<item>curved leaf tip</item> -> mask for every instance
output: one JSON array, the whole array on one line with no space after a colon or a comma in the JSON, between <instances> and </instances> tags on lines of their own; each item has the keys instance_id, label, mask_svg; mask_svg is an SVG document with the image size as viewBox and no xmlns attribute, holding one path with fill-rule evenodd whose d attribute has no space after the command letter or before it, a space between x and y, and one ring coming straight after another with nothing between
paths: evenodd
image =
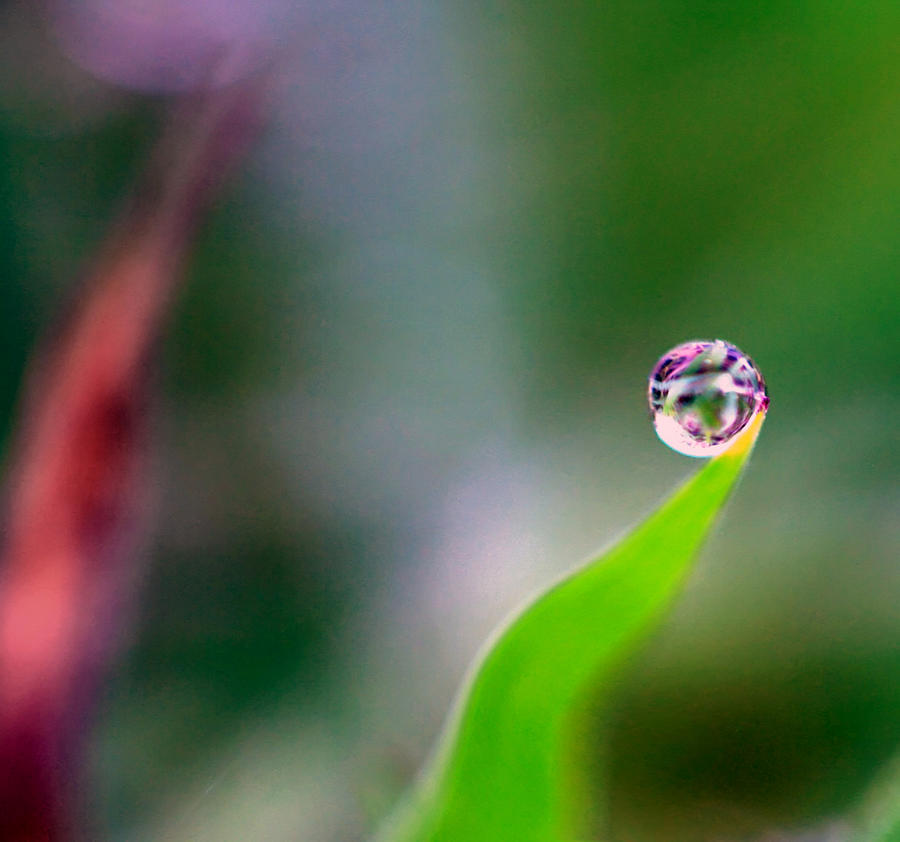
<instances>
[{"instance_id":1,"label":"curved leaf tip","mask_svg":"<svg viewBox=\"0 0 900 842\"><path fill-rule=\"evenodd\" d=\"M726 451L714 458L622 540L531 602L496 638L471 673L433 757L413 791L377 838L379 842L556 842L599 833L605 805L587 802L572 750L575 715L589 695L594 704L607 695L616 671L657 625L677 595L703 541L739 477L760 432L765 413L760 413ZM589 799L598 800L596 785Z\"/></svg>"}]
</instances>

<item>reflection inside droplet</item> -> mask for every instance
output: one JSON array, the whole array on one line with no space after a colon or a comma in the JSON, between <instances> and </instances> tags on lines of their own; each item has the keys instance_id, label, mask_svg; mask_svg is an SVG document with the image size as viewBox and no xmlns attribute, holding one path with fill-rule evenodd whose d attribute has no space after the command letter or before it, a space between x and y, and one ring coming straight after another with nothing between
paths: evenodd
<instances>
[{"instance_id":1,"label":"reflection inside droplet","mask_svg":"<svg viewBox=\"0 0 900 842\"><path fill-rule=\"evenodd\" d=\"M699 340L684 343L671 349L660 358L650 375L648 395L655 428L662 441L683 454L700 457L712 456L726 449L731 441L758 413L767 409L768 399L764 379L750 358L735 346L722 340Z\"/></svg>"}]
</instances>

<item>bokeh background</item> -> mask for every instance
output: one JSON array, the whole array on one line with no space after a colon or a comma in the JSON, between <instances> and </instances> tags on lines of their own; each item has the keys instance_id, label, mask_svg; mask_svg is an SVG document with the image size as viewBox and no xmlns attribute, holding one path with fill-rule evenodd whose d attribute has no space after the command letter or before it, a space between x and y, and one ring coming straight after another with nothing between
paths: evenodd
<instances>
[{"instance_id":1,"label":"bokeh background","mask_svg":"<svg viewBox=\"0 0 900 842\"><path fill-rule=\"evenodd\" d=\"M156 431L157 519L134 619L95 718L86 797L99 839L362 841L423 760L478 645L517 604L638 520L697 464L658 443L646 413L645 376L661 352L685 339L724 337L752 355L768 380L772 408L751 466L673 616L620 678L610 739L613 839L675 841L752 838L842 838L844 820L900 746L900 582L898 520L900 173L900 5L892 2L802 3L647 0L614 3L416 2L225 2L198 5L83 2L0 6L0 428L6 448L26 357L105 234L158 131L172 89L190 87L207 46L240 42L246 62L279 53L270 122L201 234L164 348Z\"/></svg>"}]
</instances>

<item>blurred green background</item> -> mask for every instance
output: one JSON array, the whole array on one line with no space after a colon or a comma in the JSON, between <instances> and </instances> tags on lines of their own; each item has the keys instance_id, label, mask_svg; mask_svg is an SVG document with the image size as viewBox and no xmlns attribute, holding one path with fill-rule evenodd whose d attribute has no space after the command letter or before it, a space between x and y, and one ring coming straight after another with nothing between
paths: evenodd
<instances>
[{"instance_id":1,"label":"blurred green background","mask_svg":"<svg viewBox=\"0 0 900 842\"><path fill-rule=\"evenodd\" d=\"M158 517L132 626L95 720L87 798L101 839L361 841L420 764L479 643L522 599L622 532L697 466L657 442L646 412L645 376L661 352L684 339L724 337L752 355L768 379L772 410L748 472L673 617L622 677L610 741L612 838L626 840L780 839L807 826L841 840L844 817L900 746L900 579L897 511L900 295L900 5L892 2L433 2L336 3L294 8L269 125L200 236L166 344L156 433ZM54 22L20 2L0 8L0 313L0 425L6 442L27 353L103 237L159 128L166 97L104 83L65 57Z\"/></svg>"}]
</instances>

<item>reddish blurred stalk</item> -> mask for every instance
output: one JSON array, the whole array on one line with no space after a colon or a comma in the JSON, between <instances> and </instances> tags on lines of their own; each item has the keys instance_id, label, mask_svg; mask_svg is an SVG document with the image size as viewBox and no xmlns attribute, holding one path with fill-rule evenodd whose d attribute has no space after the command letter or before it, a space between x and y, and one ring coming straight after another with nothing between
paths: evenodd
<instances>
[{"instance_id":1,"label":"reddish blurred stalk","mask_svg":"<svg viewBox=\"0 0 900 842\"><path fill-rule=\"evenodd\" d=\"M242 154L259 123L262 88L258 81L208 93L180 105L128 209L100 255L60 330L47 338L31 366L6 488L2 555L0 559L0 842L50 842L79 838L79 762L91 697L122 632L129 593L147 524L148 481L146 466L149 390L155 347L193 232L223 176Z\"/></svg>"}]
</instances>

